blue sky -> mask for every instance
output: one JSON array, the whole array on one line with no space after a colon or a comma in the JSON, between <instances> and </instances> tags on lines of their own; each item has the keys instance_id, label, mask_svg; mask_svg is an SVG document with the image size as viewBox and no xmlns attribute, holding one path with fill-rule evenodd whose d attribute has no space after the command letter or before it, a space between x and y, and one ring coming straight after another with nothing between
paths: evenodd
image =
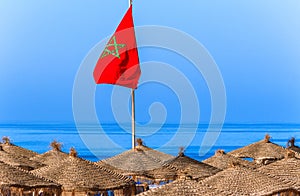
<instances>
[{"instance_id":1,"label":"blue sky","mask_svg":"<svg viewBox=\"0 0 300 196\"><path fill-rule=\"evenodd\" d=\"M204 45L216 62L222 75L226 89L227 101L226 122L233 123L300 123L300 20L300 2L295 0L287 1L272 0L263 1L255 0L239 1L235 0L223 1L205 1L193 0L185 2L181 1L135 0L133 8L133 15L136 26L145 25L162 25L178 29L191 35ZM108 1L41 1L33 0L18 2L5 0L0 2L0 122L73 122L72 105L72 95L73 83L80 64L91 48L104 38L112 34L128 7L128 2L124 0L116 2ZM142 86L137 93L137 120L143 122L149 120L148 113L143 111L154 101L161 101L169 111L167 121L174 123L178 122L178 104L174 95L162 86L155 84ZM197 93L200 98L201 116L201 122L208 122L210 115L210 96L204 80L193 75L193 71L188 69L185 72L193 84L197 84ZM160 50L140 49L140 62L154 60L168 63L176 67L187 62L167 52L160 57ZM99 109L104 108L109 113L102 119L106 122L114 122L108 106L109 100L105 97L103 103L96 103L99 115L104 112ZM105 85L97 88L97 96L102 93L109 96L111 87Z\"/></svg>"}]
</instances>

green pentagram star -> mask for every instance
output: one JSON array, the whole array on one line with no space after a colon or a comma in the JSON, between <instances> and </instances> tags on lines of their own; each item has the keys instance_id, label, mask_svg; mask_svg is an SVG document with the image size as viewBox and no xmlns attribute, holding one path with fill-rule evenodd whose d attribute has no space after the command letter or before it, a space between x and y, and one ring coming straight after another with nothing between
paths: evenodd
<instances>
[{"instance_id":1,"label":"green pentagram star","mask_svg":"<svg viewBox=\"0 0 300 196\"><path fill-rule=\"evenodd\" d=\"M116 38L114 35L109 41L104 50L101 56L101 58L103 58L109 55L112 55L118 58L120 58L120 56L119 49L120 49L126 46L126 44L118 44L116 40ZM113 47L113 49L112 50L108 49L110 48Z\"/></svg>"}]
</instances>

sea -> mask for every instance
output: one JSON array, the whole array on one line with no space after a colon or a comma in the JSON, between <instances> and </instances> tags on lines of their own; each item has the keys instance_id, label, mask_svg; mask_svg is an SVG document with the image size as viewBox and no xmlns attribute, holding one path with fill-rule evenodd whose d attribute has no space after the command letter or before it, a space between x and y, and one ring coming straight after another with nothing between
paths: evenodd
<instances>
[{"instance_id":1,"label":"sea","mask_svg":"<svg viewBox=\"0 0 300 196\"><path fill-rule=\"evenodd\" d=\"M50 144L54 139L62 144L62 151L67 152L72 146L77 150L78 156L91 161L97 161L108 158L127 150L131 149L131 136L128 131L124 131L124 127L117 124L106 124L101 126L104 132L99 135L97 127L89 125L84 125L79 128L82 130L88 130L87 134L91 137L99 138L99 145L95 145L91 148L87 140L84 135L75 124L70 123L40 124L34 123L30 124L0 124L0 137L8 136L13 144L29 149L38 153L44 153L50 150ZM193 139L184 146L184 154L200 161L212 156L217 149L222 149L226 152L245 146L263 139L267 133L271 136L271 141L284 147L286 146L288 140L292 137L296 138L296 145L300 146L300 128L300 124L224 124L213 145L209 148L207 153L203 154L199 152L205 134L208 128L208 124L192 125L166 124L162 126L152 125L143 128L141 137L146 145L151 148L158 149L172 139L181 128L182 137L188 137ZM181 146L173 145L163 149L164 152L176 156ZM102 139L108 138L119 146L117 150L114 146L103 148L102 143ZM153 131L153 128L157 128L157 131L147 136L147 130ZM139 130L137 130L137 137L139 137ZM297 138L299 138L299 142L297 142Z\"/></svg>"}]
</instances>

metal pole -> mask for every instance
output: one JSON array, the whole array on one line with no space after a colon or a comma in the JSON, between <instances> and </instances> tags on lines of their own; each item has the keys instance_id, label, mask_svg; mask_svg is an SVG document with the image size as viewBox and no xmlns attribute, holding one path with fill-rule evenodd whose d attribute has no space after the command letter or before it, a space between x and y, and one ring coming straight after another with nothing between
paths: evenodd
<instances>
[{"instance_id":1,"label":"metal pole","mask_svg":"<svg viewBox=\"0 0 300 196\"><path fill-rule=\"evenodd\" d=\"M136 148L135 147L135 91L136 90L132 89L132 93L131 96L132 100L131 104L132 108L132 149Z\"/></svg>"},{"instance_id":2,"label":"metal pole","mask_svg":"<svg viewBox=\"0 0 300 196\"><path fill-rule=\"evenodd\" d=\"M135 94L134 89L132 89L131 96L132 100L131 104L132 108L132 113L131 111L132 117L132 148L134 151L135 147ZM131 6L132 2L132 0L129 0L129 7Z\"/></svg>"}]
</instances>

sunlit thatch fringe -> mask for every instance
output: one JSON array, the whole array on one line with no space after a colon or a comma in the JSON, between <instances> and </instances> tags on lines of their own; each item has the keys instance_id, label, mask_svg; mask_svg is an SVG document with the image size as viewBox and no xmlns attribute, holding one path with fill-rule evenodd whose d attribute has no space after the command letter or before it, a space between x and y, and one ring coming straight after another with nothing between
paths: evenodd
<instances>
[{"instance_id":1,"label":"sunlit thatch fringe","mask_svg":"<svg viewBox=\"0 0 300 196\"><path fill-rule=\"evenodd\" d=\"M292 182L294 188L300 192L300 159L299 159L295 157L295 153L293 151L287 150L286 156L285 159L280 160L270 164L257 169L259 171L267 175L275 177L282 179L284 183L287 181Z\"/></svg>"},{"instance_id":2,"label":"sunlit thatch fringe","mask_svg":"<svg viewBox=\"0 0 300 196\"><path fill-rule=\"evenodd\" d=\"M203 163L205 163L220 169L226 169L231 166L229 165L232 163L238 163L246 167L254 169L255 168L259 167L261 166L252 162L241 159L228 154L226 154L224 150L217 150L215 153L215 155L203 161Z\"/></svg>"},{"instance_id":3,"label":"sunlit thatch fringe","mask_svg":"<svg viewBox=\"0 0 300 196\"><path fill-rule=\"evenodd\" d=\"M269 141L270 137L269 135L266 135L265 139L264 139L260 141L241 148L235 150L228 153L229 154L239 158L250 158L254 159L255 162L259 164L267 164L280 159L284 158L285 150L283 147L273 143Z\"/></svg>"},{"instance_id":4,"label":"sunlit thatch fringe","mask_svg":"<svg viewBox=\"0 0 300 196\"><path fill-rule=\"evenodd\" d=\"M94 194L98 191L116 190L118 192L127 191L130 195L134 189L134 182L128 178L122 175L116 173L108 168L101 167L91 162L71 155L75 155L72 153L67 157L55 164L51 164L48 166L32 171L34 173L52 180L62 185L62 187L65 193L70 192L68 193L74 192L78 194L84 192L88 192Z\"/></svg>"},{"instance_id":5,"label":"sunlit thatch fringe","mask_svg":"<svg viewBox=\"0 0 300 196\"><path fill-rule=\"evenodd\" d=\"M233 166L212 176L204 179L201 183L207 184L219 190L232 192L232 195L274 195L287 194L285 193L296 192L292 188L292 184L289 180L284 182L279 179L265 175L252 169L247 168L242 166Z\"/></svg>"},{"instance_id":6,"label":"sunlit thatch fringe","mask_svg":"<svg viewBox=\"0 0 300 196\"><path fill-rule=\"evenodd\" d=\"M24 171L26 170L19 169L2 162L0 162L0 195L19 195L20 193L29 192L37 194L41 189L43 189L51 195L55 195L53 194L59 195L60 191L60 185L51 181L44 179L46 178L39 177L31 173Z\"/></svg>"},{"instance_id":7,"label":"sunlit thatch fringe","mask_svg":"<svg viewBox=\"0 0 300 196\"><path fill-rule=\"evenodd\" d=\"M205 185L203 184L187 178L182 178L173 182L160 187L151 189L147 191L137 195L142 196L173 196L177 195L186 196L207 196L226 195L230 195L230 192L223 192L211 187L212 186Z\"/></svg>"}]
</instances>

